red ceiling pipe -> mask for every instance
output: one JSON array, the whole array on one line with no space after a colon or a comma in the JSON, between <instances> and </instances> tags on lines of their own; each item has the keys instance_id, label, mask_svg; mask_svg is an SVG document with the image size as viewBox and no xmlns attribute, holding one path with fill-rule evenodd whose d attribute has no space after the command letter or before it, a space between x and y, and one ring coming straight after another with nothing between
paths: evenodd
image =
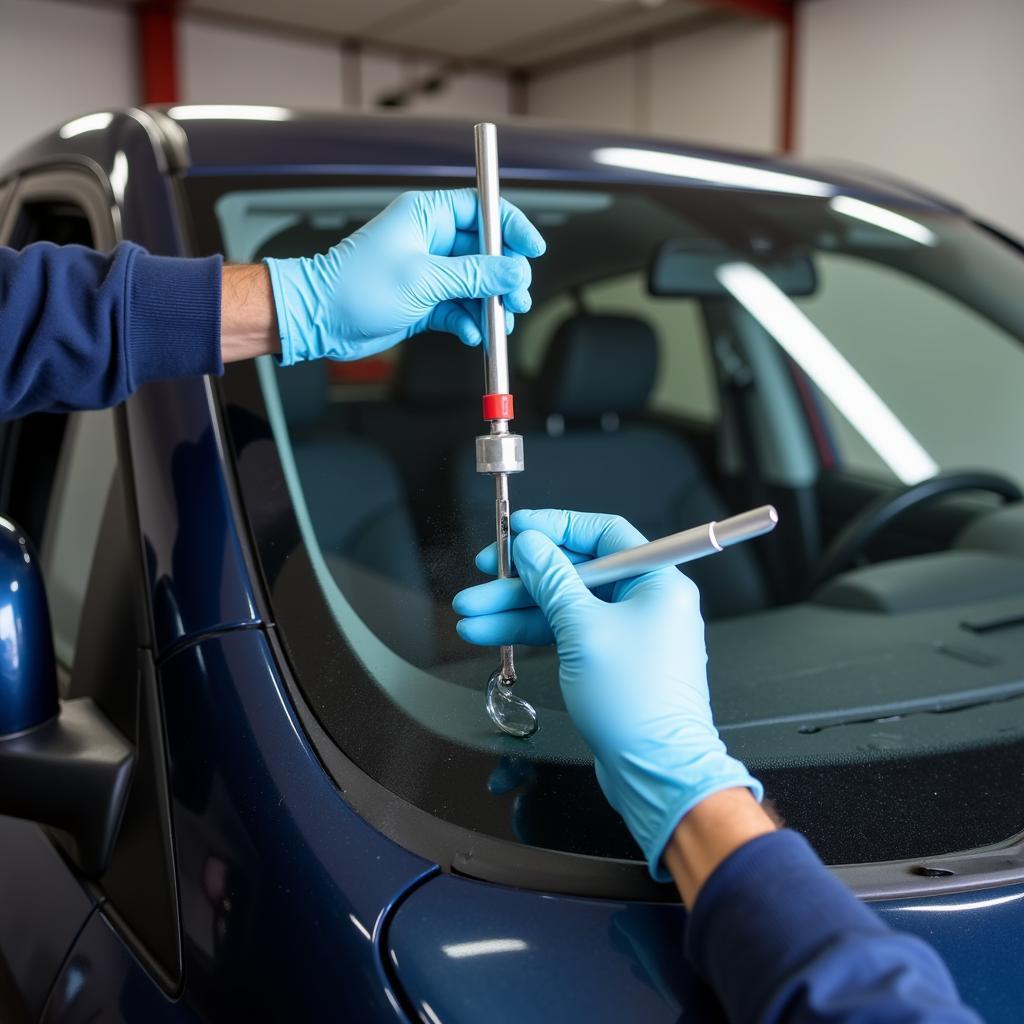
<instances>
[{"instance_id":1,"label":"red ceiling pipe","mask_svg":"<svg viewBox=\"0 0 1024 1024\"><path fill-rule=\"evenodd\" d=\"M146 104L174 103L179 101L178 84L177 23L176 0L150 0L137 8L138 61L141 90L141 101Z\"/></svg>"},{"instance_id":2,"label":"red ceiling pipe","mask_svg":"<svg viewBox=\"0 0 1024 1024\"><path fill-rule=\"evenodd\" d=\"M790 18L794 4L786 0L704 0L710 6L731 9L737 13L742 13L767 18L784 22Z\"/></svg>"}]
</instances>

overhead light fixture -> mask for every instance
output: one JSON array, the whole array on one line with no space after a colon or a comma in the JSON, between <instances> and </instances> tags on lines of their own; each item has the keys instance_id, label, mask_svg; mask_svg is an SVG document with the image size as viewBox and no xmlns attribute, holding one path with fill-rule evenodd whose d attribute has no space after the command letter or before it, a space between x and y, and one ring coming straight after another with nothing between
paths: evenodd
<instances>
[{"instance_id":1,"label":"overhead light fixture","mask_svg":"<svg viewBox=\"0 0 1024 1024\"><path fill-rule=\"evenodd\" d=\"M274 106L216 104L203 104L201 105L185 105L172 107L167 112L170 117L176 120L196 120L211 119L270 121L287 121L294 115L289 108Z\"/></svg>"},{"instance_id":2,"label":"overhead light fixture","mask_svg":"<svg viewBox=\"0 0 1024 1024\"><path fill-rule=\"evenodd\" d=\"M64 139L69 139L89 131L95 131L104 129L110 125L114 116L112 112L98 112L80 117L66 123L59 129L59 136Z\"/></svg>"},{"instance_id":3,"label":"overhead light fixture","mask_svg":"<svg viewBox=\"0 0 1024 1024\"><path fill-rule=\"evenodd\" d=\"M938 238L929 228L912 219L888 209L852 197L840 195L830 199L829 206L837 213L874 225L923 245L934 246L938 244Z\"/></svg>"},{"instance_id":4,"label":"overhead light fixture","mask_svg":"<svg viewBox=\"0 0 1024 1024\"><path fill-rule=\"evenodd\" d=\"M764 191L823 197L835 195L837 189L830 184L801 176L710 159L654 150L612 147L594 150L593 158L597 163L733 187Z\"/></svg>"},{"instance_id":5,"label":"overhead light fixture","mask_svg":"<svg viewBox=\"0 0 1024 1024\"><path fill-rule=\"evenodd\" d=\"M933 459L860 374L811 321L762 271L747 263L737 262L723 265L715 272L719 281L764 328L800 367L904 484L911 485L934 476L939 468Z\"/></svg>"}]
</instances>

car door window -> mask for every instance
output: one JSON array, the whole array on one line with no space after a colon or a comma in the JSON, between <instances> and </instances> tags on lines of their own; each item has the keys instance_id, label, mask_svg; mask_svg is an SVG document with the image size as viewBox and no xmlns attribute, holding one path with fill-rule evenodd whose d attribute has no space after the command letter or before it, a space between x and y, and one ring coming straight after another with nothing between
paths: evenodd
<instances>
[{"instance_id":1,"label":"car door window","mask_svg":"<svg viewBox=\"0 0 1024 1024\"><path fill-rule=\"evenodd\" d=\"M56 654L62 668L69 671L73 663L78 628L102 519L116 466L116 449L113 415L110 409L72 414L68 420L40 553L50 607Z\"/></svg>"},{"instance_id":2,"label":"car door window","mask_svg":"<svg viewBox=\"0 0 1024 1024\"><path fill-rule=\"evenodd\" d=\"M117 464L112 413L105 410L64 415L34 414L23 418L16 424L16 441L8 447L4 503L6 512L27 530L39 549L50 608L55 647L62 684L66 685L73 662L78 626L103 513ZM45 172L20 182L8 217L5 242L16 249L41 241L104 247L113 240L112 228L95 183L72 173Z\"/></svg>"}]
</instances>

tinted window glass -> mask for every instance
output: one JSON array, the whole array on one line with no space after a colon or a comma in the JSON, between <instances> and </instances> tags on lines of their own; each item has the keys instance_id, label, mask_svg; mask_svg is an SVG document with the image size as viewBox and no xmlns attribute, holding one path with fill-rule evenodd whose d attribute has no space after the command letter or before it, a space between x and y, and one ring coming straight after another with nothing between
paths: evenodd
<instances>
[{"instance_id":1,"label":"tinted window glass","mask_svg":"<svg viewBox=\"0 0 1024 1024\"><path fill-rule=\"evenodd\" d=\"M92 247L95 242L87 215L79 206L71 202L46 200L27 202L19 209L12 235L12 247L19 248L38 241L48 241L57 244L76 244Z\"/></svg>"},{"instance_id":2,"label":"tinted window glass","mask_svg":"<svg viewBox=\"0 0 1024 1024\"><path fill-rule=\"evenodd\" d=\"M101 523L116 465L116 451L113 414L108 410L72 414L68 420L40 553L47 589L58 661L66 669L73 664L77 632Z\"/></svg>"}]
</instances>

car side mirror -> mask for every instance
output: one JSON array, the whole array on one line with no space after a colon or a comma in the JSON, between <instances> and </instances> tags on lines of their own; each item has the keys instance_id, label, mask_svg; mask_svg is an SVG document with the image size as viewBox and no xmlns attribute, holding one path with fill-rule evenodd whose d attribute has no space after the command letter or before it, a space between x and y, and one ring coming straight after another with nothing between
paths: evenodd
<instances>
[{"instance_id":1,"label":"car side mirror","mask_svg":"<svg viewBox=\"0 0 1024 1024\"><path fill-rule=\"evenodd\" d=\"M89 697L60 702L49 613L41 567L30 540L16 524L0 516L0 813L34 821L53 830L65 851L86 875L100 875L106 866L120 822L135 760L133 749Z\"/></svg>"}]
</instances>

